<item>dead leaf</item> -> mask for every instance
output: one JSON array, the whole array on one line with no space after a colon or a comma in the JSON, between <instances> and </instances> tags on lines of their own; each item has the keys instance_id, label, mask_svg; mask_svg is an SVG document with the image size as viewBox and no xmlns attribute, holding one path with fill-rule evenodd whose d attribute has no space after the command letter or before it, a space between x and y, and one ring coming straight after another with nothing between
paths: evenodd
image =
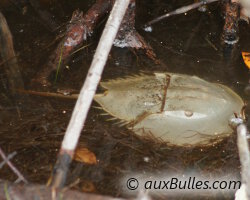
<instances>
[{"instance_id":1,"label":"dead leaf","mask_svg":"<svg viewBox=\"0 0 250 200\"><path fill-rule=\"evenodd\" d=\"M245 64L250 70L250 53L248 52L242 52L242 56Z\"/></svg>"},{"instance_id":2,"label":"dead leaf","mask_svg":"<svg viewBox=\"0 0 250 200\"><path fill-rule=\"evenodd\" d=\"M72 158L76 161L81 162L87 164L97 164L97 160L95 154L87 149L88 148L77 148L75 152L74 158Z\"/></svg>"},{"instance_id":3,"label":"dead leaf","mask_svg":"<svg viewBox=\"0 0 250 200\"><path fill-rule=\"evenodd\" d=\"M81 183L82 187L81 185L82 192L86 192L91 193L92 191L92 193L96 191L95 185L93 183L89 181L83 181L82 185Z\"/></svg>"}]
</instances>

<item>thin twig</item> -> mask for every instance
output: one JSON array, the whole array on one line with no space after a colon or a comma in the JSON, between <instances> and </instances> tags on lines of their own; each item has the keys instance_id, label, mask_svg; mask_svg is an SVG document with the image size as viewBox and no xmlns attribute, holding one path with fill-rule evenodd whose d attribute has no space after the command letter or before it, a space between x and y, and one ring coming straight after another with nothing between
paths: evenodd
<instances>
[{"instance_id":1,"label":"thin twig","mask_svg":"<svg viewBox=\"0 0 250 200\"><path fill-rule=\"evenodd\" d=\"M64 183L66 179L67 172L80 136L81 131L85 122L89 110L98 85L111 48L114 40L118 31L119 27L124 16L130 0L116 0L109 17L101 37L97 48L91 65L87 76L83 86L81 90L68 126L63 140L59 156L57 162L55 166L55 175L53 176L52 185L54 188L58 188L63 187Z\"/></svg>"},{"instance_id":2,"label":"thin twig","mask_svg":"<svg viewBox=\"0 0 250 200\"><path fill-rule=\"evenodd\" d=\"M25 90L19 89L16 91L23 94L38 95L36 96L51 97L59 98L68 99L76 99L78 98L79 94L64 94L66 95L59 93L49 92L45 92L30 90Z\"/></svg>"},{"instance_id":3,"label":"thin twig","mask_svg":"<svg viewBox=\"0 0 250 200\"><path fill-rule=\"evenodd\" d=\"M219 0L205 0L207 1L203 1L191 4L187 6L184 6L175 10L165 14L150 21L146 24L146 27L150 26L155 23L161 21L163 19L167 18L171 16L185 13L191 10L199 7L203 5L204 5L218 1Z\"/></svg>"},{"instance_id":4,"label":"thin twig","mask_svg":"<svg viewBox=\"0 0 250 200\"><path fill-rule=\"evenodd\" d=\"M14 153L9 154L6 159L7 160L2 161L0 164L0 170L7 162L7 161L12 159L17 153L16 152L12 152Z\"/></svg>"},{"instance_id":5,"label":"thin twig","mask_svg":"<svg viewBox=\"0 0 250 200\"><path fill-rule=\"evenodd\" d=\"M22 180L24 183L28 183L28 182L24 177L19 171L8 159L5 155L0 146L0 155L3 159L5 162L6 160L6 162L13 172L18 176L18 180Z\"/></svg>"}]
</instances>

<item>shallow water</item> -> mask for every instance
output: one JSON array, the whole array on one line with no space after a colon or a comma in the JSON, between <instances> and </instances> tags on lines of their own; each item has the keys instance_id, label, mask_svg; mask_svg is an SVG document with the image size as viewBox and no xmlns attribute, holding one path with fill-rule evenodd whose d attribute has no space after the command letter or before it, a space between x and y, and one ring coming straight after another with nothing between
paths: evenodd
<instances>
[{"instance_id":1,"label":"shallow water","mask_svg":"<svg viewBox=\"0 0 250 200\"><path fill-rule=\"evenodd\" d=\"M191 11L186 14L171 17L154 25L151 33L143 31L142 26L148 21L166 12L191 3L191 1L155 1L148 0L137 2L137 12L136 23L138 32L151 44L162 64L157 66L141 52L133 53L127 49L113 48L103 75L104 80L138 73L142 71L165 71L195 75L207 80L224 84L236 91L248 103L249 99L243 90L248 81L249 75L241 56L241 51L250 52L250 27L244 22L240 22L240 40L230 55L225 53L221 45L220 38L223 22L216 4L209 6L208 12L202 13L196 10ZM180 174L191 171L200 174L220 175L224 173L239 177L240 167L237 151L235 134L216 145L204 148L186 148L172 147L167 144L160 144L149 139L142 139L135 136L124 127L117 127L110 121L106 121L109 117L101 116L102 111L96 109L92 107L78 145L86 147L95 153L99 162L94 166L88 166L73 162L68 182L72 183L79 177L81 181L72 188L84 191L89 183L93 184L95 189L90 192L125 197L119 184L121 178L133 172L150 172L156 174L160 174L164 171ZM70 100L30 96L28 101L21 104L16 104L14 99L10 99L6 85L7 81L4 72L0 70L0 115L0 146L8 154L16 150L17 154L12 160L14 164L30 182L46 183L51 173L66 128L75 102ZM37 89L30 86L30 80L42 66L55 46L55 39L59 32L52 33L40 22L31 7L27 7L27 11L25 15L22 8L11 5L2 5L3 11L13 35L15 47L26 88ZM97 34L87 41L90 46L75 54L68 64L69 68L63 67L57 82L50 90L55 90L59 88L68 88L79 90L84 80L94 52L103 24L99 24ZM44 5L44 9L48 9L63 26L59 29L65 31L65 24L75 9L79 8L85 12L94 1L75 1L71 3L67 1L60 1L60 10L57 4ZM0 171L0 178L13 181L17 178L6 165ZM211 194L202 198L217 199L216 195ZM224 199L232 198L232 194L222 194ZM178 199L186 199L185 194ZM249 107L246 114L250 115Z\"/></svg>"}]
</instances>

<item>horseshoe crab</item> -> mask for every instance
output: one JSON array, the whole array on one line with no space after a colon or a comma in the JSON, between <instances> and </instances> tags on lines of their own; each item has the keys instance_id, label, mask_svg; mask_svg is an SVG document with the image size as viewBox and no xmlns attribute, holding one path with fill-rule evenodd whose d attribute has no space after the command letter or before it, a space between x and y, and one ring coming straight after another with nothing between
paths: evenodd
<instances>
[{"instance_id":1,"label":"horseshoe crab","mask_svg":"<svg viewBox=\"0 0 250 200\"><path fill-rule=\"evenodd\" d=\"M95 96L95 101L101 105L102 109L115 118L120 120L122 125L125 125L139 135L151 134L155 137L174 145L186 146L205 145L211 144L211 141L219 141L226 136L232 134L233 130L231 126L231 122L236 116L240 116L244 105L243 100L234 92L229 88L220 84L207 82L199 77L179 74L167 73L155 73L152 75L141 75L119 79L112 80L105 82L101 82L101 85L106 91Z\"/></svg>"}]
</instances>

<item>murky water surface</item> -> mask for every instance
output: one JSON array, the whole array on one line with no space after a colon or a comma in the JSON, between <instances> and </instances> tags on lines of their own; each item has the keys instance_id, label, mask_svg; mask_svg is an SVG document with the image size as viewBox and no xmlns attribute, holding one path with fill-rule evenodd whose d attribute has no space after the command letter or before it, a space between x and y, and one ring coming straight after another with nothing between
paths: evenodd
<instances>
[{"instance_id":1,"label":"murky water surface","mask_svg":"<svg viewBox=\"0 0 250 200\"><path fill-rule=\"evenodd\" d=\"M141 27L149 20L164 13L190 3L192 1L166 1L160 0L154 1L137 1L137 13L136 22L138 30L152 46L158 58L162 61L162 65L157 65L140 52L132 52L127 49L113 48L103 75L104 80L138 73L143 70L148 72L159 71L164 71L196 75L207 80L227 85L243 97L249 103L249 99L243 91L249 76L248 72L241 57L241 51L250 51L250 27L244 22L240 22L240 39L239 43L232 52L231 57L228 53L226 58L221 46L220 37L223 24L222 18L216 5L210 6L208 11L204 13L195 10L183 15L174 16L154 25L151 33L144 32ZM74 162L69 175L69 184L75 182L78 177L80 181L72 187L83 192L89 190L95 193L126 197L122 193L119 184L121 178L133 172L148 172L159 174L163 171L176 174L192 171L201 174L227 174L240 177L240 165L238 159L235 134L216 145L204 148L189 148L171 147L166 144L160 144L147 139L141 139L135 136L124 127L117 127L110 121L106 121L109 117L101 116L102 111L96 109L92 107L89 113L87 121L81 136L79 146L86 147L97 155L98 164L93 166L84 165ZM75 101L35 96L29 96L27 101L21 104L15 103L15 99L11 99L6 85L7 81L2 69L0 75L0 145L7 154L17 151L17 155L11 160L14 164L30 182L45 184L50 176L64 134L72 112ZM31 7L15 6L11 5L1 5L13 35L15 47L26 88L40 90L30 86L30 81L46 61L56 44L56 37L60 35L59 31L50 32ZM73 55L67 66L63 66L58 81L48 90L53 91L59 88L79 90L87 73L103 24L99 24L95 35L84 44L90 46ZM77 8L85 12L94 1L58 1L58 3L44 3L44 9L48 9L60 24L60 29L62 34L72 13ZM0 171L0 178L13 181L17 178L6 165ZM233 198L228 194L223 194L223 199ZM205 197L216 199L216 195ZM246 114L250 113L248 108ZM183 195L180 199L185 199Z\"/></svg>"}]
</instances>

